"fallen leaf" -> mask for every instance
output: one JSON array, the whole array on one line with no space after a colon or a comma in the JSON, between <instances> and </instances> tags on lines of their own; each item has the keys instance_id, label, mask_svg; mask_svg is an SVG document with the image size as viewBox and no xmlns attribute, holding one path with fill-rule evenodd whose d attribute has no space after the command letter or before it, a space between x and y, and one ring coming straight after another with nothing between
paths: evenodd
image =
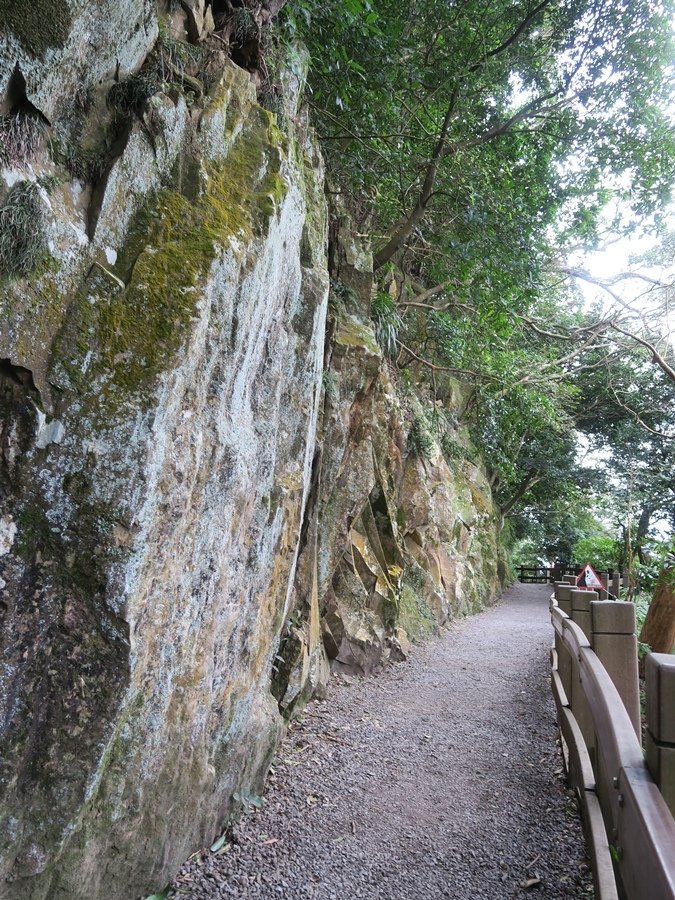
<instances>
[{"instance_id":1,"label":"fallen leaf","mask_svg":"<svg viewBox=\"0 0 675 900\"><path fill-rule=\"evenodd\" d=\"M529 879L528 879L520 884L520 887L525 890L527 890L541 883L541 879L538 877L534 877Z\"/></svg>"}]
</instances>

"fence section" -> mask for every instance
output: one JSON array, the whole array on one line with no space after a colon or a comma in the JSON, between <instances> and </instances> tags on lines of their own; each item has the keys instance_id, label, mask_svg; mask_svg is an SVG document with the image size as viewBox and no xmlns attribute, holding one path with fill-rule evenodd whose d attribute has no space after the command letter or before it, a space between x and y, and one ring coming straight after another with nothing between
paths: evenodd
<instances>
[{"instance_id":1,"label":"fence section","mask_svg":"<svg viewBox=\"0 0 675 900\"><path fill-rule=\"evenodd\" d=\"M597 601L597 593L585 591L584 603L570 584L555 587L561 603L552 598L551 617L556 639L552 653L552 684L568 775L580 803L593 865L596 900L675 900L675 819L645 762L641 746L636 653L632 604ZM652 714L653 722L671 721L671 714ZM661 684L671 676L655 676ZM665 757L658 753L660 763Z\"/></svg>"}]
</instances>

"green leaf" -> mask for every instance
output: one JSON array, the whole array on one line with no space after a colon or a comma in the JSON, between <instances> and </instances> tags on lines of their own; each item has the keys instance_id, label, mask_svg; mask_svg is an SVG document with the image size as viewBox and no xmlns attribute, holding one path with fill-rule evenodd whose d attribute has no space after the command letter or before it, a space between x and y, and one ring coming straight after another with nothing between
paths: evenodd
<instances>
[{"instance_id":1,"label":"green leaf","mask_svg":"<svg viewBox=\"0 0 675 900\"><path fill-rule=\"evenodd\" d=\"M215 853L221 849L225 843L226 839L225 833L212 844L210 848L210 852Z\"/></svg>"}]
</instances>

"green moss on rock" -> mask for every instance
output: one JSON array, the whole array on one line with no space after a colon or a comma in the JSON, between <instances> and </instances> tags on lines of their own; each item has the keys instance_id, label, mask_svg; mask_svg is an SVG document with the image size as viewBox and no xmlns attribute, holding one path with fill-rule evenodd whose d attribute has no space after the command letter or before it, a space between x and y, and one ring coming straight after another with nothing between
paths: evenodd
<instances>
[{"instance_id":1,"label":"green moss on rock","mask_svg":"<svg viewBox=\"0 0 675 900\"><path fill-rule=\"evenodd\" d=\"M335 338L335 343L341 346L346 347L361 348L376 356L381 356L381 352L374 335L373 331L368 327L358 322L356 318L348 316L341 323Z\"/></svg>"},{"instance_id":2,"label":"green moss on rock","mask_svg":"<svg viewBox=\"0 0 675 900\"><path fill-rule=\"evenodd\" d=\"M404 582L401 589L398 617L398 623L407 633L412 640L420 640L430 636L438 629L432 612L412 587Z\"/></svg>"},{"instance_id":3,"label":"green moss on rock","mask_svg":"<svg viewBox=\"0 0 675 900\"><path fill-rule=\"evenodd\" d=\"M43 58L48 48L62 48L66 42L72 22L71 14L68 3L64 0L53 4L50 0L32 0L26 3L19 0L0 0L0 30L7 30L14 34L26 52L35 57Z\"/></svg>"},{"instance_id":4,"label":"green moss on rock","mask_svg":"<svg viewBox=\"0 0 675 900\"><path fill-rule=\"evenodd\" d=\"M221 248L245 246L264 231L287 190L280 172L281 157L271 116L261 108L255 110L223 163L205 163L202 170L202 190L195 192L193 184L189 197L175 189L162 189L149 196L135 215L113 273L102 266L95 266L76 301L76 311L62 338L56 355L72 386L84 392L88 383L98 374L104 377L103 393L109 401L114 394L119 400L144 388L166 366L182 342L186 327L193 317L201 286ZM81 362L91 350L96 360L85 368Z\"/></svg>"}]
</instances>

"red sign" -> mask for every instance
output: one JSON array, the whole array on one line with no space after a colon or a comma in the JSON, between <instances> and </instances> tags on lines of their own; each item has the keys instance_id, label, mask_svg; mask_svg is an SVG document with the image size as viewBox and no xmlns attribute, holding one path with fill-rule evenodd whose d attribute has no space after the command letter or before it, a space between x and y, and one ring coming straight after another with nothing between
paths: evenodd
<instances>
[{"instance_id":1,"label":"red sign","mask_svg":"<svg viewBox=\"0 0 675 900\"><path fill-rule=\"evenodd\" d=\"M578 590L602 590L606 587L590 563L586 563L577 577L576 582Z\"/></svg>"}]
</instances>

